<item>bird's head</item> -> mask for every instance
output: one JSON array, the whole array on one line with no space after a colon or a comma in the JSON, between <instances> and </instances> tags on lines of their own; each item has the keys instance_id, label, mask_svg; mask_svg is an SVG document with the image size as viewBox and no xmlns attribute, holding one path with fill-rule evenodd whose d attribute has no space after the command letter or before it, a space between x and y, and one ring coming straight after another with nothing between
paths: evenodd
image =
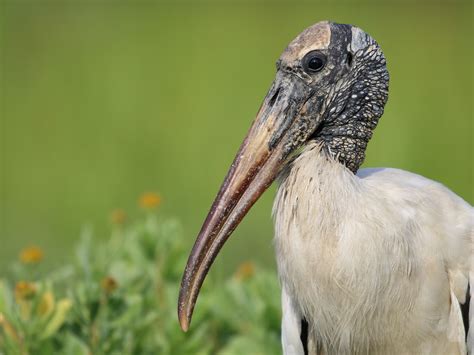
<instances>
[{"instance_id":1,"label":"bird's head","mask_svg":"<svg viewBox=\"0 0 474 355\"><path fill-rule=\"evenodd\" d=\"M179 298L178 313L182 329L187 331L200 288L211 265L224 243L254 203L305 145L312 140L317 140L328 155L338 160L355 173L364 160L366 146L381 115L387 99L389 78L383 53L377 43L367 34L357 27L329 22L320 22L306 29L289 44L278 60L276 77L259 110L255 119L234 160L197 238L184 272Z\"/></svg>"}]
</instances>

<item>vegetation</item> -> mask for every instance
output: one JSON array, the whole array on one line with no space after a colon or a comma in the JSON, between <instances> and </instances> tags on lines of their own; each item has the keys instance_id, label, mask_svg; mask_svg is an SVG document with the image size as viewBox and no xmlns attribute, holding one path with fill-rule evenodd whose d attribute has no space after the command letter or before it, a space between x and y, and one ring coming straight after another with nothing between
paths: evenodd
<instances>
[{"instance_id":1,"label":"vegetation","mask_svg":"<svg viewBox=\"0 0 474 355\"><path fill-rule=\"evenodd\" d=\"M328 20L360 26L378 41L385 53L390 73L389 101L367 150L366 167L394 167L414 172L443 183L474 205L472 45L473 31L473 0L432 1L368 0L331 1L232 0L158 1L0 0L0 278L21 248L33 241L42 247L47 257L42 266L56 263L72 253L77 241L77 227L85 222L93 224L96 238L108 234L103 212L117 206L131 206L141 191L160 188L167 202L161 209L167 215L178 216L185 230L188 244L198 229L275 75L275 62L290 41L305 28L321 20ZM270 190L259 201L232 236L231 247L224 248L218 274L230 274L243 258L258 260L262 266L274 267L273 251L270 245L273 231L270 215L274 194Z\"/></svg>"},{"instance_id":2,"label":"vegetation","mask_svg":"<svg viewBox=\"0 0 474 355\"><path fill-rule=\"evenodd\" d=\"M141 198L140 205L145 211L142 217L131 223L126 223L125 212L115 211L112 215L113 226L110 238L102 243L96 242L89 229L84 230L72 262L55 270L42 271L41 264L44 255L39 247L29 247L22 251L8 278L0 280L0 354L215 354L276 354L280 352L279 329L280 318L279 291L276 275L260 269L256 273L256 265L247 261L222 285L217 285L211 278L202 291L191 329L187 334L179 329L176 313L176 302L181 275L190 245L183 245L179 224L175 219L162 217L156 210L160 198L149 193Z\"/></svg>"}]
</instances>

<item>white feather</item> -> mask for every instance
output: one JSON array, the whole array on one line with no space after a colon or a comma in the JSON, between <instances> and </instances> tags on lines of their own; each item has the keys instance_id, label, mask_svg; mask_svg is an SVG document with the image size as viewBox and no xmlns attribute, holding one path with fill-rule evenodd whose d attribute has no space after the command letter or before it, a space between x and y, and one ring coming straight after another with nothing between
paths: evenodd
<instances>
[{"instance_id":1,"label":"white feather","mask_svg":"<svg viewBox=\"0 0 474 355\"><path fill-rule=\"evenodd\" d=\"M411 173L395 169L363 169L355 176L341 164L327 157L316 144L310 144L283 175L274 206L275 232L275 245L280 278L295 315L303 316L309 321L310 341L318 344L324 353L445 354L465 354L464 331L458 305L453 300L464 302L470 273L473 278L474 214L472 207L441 184ZM297 333L284 324L283 337L288 345ZM470 332L468 346L472 347L474 335Z\"/></svg>"},{"instance_id":2,"label":"white feather","mask_svg":"<svg viewBox=\"0 0 474 355\"><path fill-rule=\"evenodd\" d=\"M471 259L470 280L470 290L471 302L469 312L469 322L470 326L467 338L467 350L469 354L474 354L474 251L472 251Z\"/></svg>"},{"instance_id":3,"label":"white feather","mask_svg":"<svg viewBox=\"0 0 474 355\"><path fill-rule=\"evenodd\" d=\"M297 313L292 303L292 301L286 292L284 288L282 290L281 303L282 301L282 345L284 354L289 355L303 355L304 351L302 343L300 339L301 325L301 315Z\"/></svg>"}]
</instances>

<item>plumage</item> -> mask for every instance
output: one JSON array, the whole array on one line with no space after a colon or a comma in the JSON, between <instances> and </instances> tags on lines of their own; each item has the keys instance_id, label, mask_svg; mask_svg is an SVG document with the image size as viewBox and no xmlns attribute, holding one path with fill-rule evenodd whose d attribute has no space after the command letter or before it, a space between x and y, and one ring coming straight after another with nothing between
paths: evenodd
<instances>
[{"instance_id":1,"label":"plumage","mask_svg":"<svg viewBox=\"0 0 474 355\"><path fill-rule=\"evenodd\" d=\"M310 144L283 174L274 205L275 241L278 269L283 290L283 342L285 354L303 354L302 348L292 344L301 342L293 333L302 318L310 319L310 348L320 348L321 353L440 354L465 354L465 335L459 304L465 302L469 277L473 272L473 254L474 212L472 207L441 184L411 173L396 169L361 169L356 176L342 165L325 154L317 144Z\"/></svg>"},{"instance_id":2,"label":"plumage","mask_svg":"<svg viewBox=\"0 0 474 355\"><path fill-rule=\"evenodd\" d=\"M358 27L328 22L320 22L306 29L289 44L278 60L276 77L223 183L191 251L182 280L178 308L181 327L187 331L198 294L207 273L222 246L254 203L275 179L280 182L273 209L276 257L282 289L282 346L285 354L464 354L474 351L474 330L467 331L474 321L474 307L469 307L469 300L474 288L474 210L470 205L441 184L412 173L396 169L359 169L365 157L365 151L381 116L388 98L389 76L384 55L376 41Z\"/></svg>"}]
</instances>

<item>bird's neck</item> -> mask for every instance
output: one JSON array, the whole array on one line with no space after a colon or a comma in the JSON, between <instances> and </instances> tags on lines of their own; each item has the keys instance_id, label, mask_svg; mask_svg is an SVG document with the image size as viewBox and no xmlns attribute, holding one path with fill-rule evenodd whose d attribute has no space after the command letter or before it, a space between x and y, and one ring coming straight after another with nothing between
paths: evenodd
<instances>
[{"instance_id":1,"label":"bird's neck","mask_svg":"<svg viewBox=\"0 0 474 355\"><path fill-rule=\"evenodd\" d=\"M365 51L362 51L356 55L355 63L349 79L341 78L329 94L329 102L322 119L322 123L318 130L313 134L314 138L330 156L342 163L355 174L364 161L366 147L380 118L383 114L388 95L389 76L383 55L378 46L372 47Z\"/></svg>"},{"instance_id":2,"label":"bird's neck","mask_svg":"<svg viewBox=\"0 0 474 355\"><path fill-rule=\"evenodd\" d=\"M281 175L279 179L280 184L274 205L273 211L276 229L284 230L293 223L308 219L313 221L315 225L328 227L333 223L337 223L339 219L352 204L357 202L357 195L360 188L360 180L352 171L338 161L331 155L326 152L324 145L320 142L313 141L306 145L302 152L286 169ZM317 223L317 219L321 219L321 223Z\"/></svg>"},{"instance_id":3,"label":"bird's neck","mask_svg":"<svg viewBox=\"0 0 474 355\"><path fill-rule=\"evenodd\" d=\"M351 93L346 105L340 112L338 110L332 110L330 106L326 115L320 128L314 135L314 139L317 144L321 145L323 151L331 157L344 165L355 174L364 161L367 145L379 120L383 113L383 108L387 99L386 92L375 86L365 88L362 93L354 94Z\"/></svg>"},{"instance_id":4,"label":"bird's neck","mask_svg":"<svg viewBox=\"0 0 474 355\"><path fill-rule=\"evenodd\" d=\"M344 220L359 207L360 196L363 189L360 179L345 166L326 153L321 145L313 141L307 145L303 151L287 168L280 177L280 183L273 207L273 212L275 235L274 243L279 274L283 284L292 295L304 295L310 293L312 285L307 285L308 276L311 280L316 270L314 266L315 261L328 267L334 262L332 251L336 249L340 233L341 220ZM321 268L317 271L321 276L324 282L331 283L329 279L325 280L326 274L330 277L330 273ZM298 300L301 313L306 313L303 300Z\"/></svg>"},{"instance_id":5,"label":"bird's neck","mask_svg":"<svg viewBox=\"0 0 474 355\"><path fill-rule=\"evenodd\" d=\"M315 143L321 146L326 155L344 165L355 174L364 161L365 159L365 152L368 142L372 136L372 130L357 123L348 123L342 126L324 126L321 131L315 139Z\"/></svg>"}]
</instances>

